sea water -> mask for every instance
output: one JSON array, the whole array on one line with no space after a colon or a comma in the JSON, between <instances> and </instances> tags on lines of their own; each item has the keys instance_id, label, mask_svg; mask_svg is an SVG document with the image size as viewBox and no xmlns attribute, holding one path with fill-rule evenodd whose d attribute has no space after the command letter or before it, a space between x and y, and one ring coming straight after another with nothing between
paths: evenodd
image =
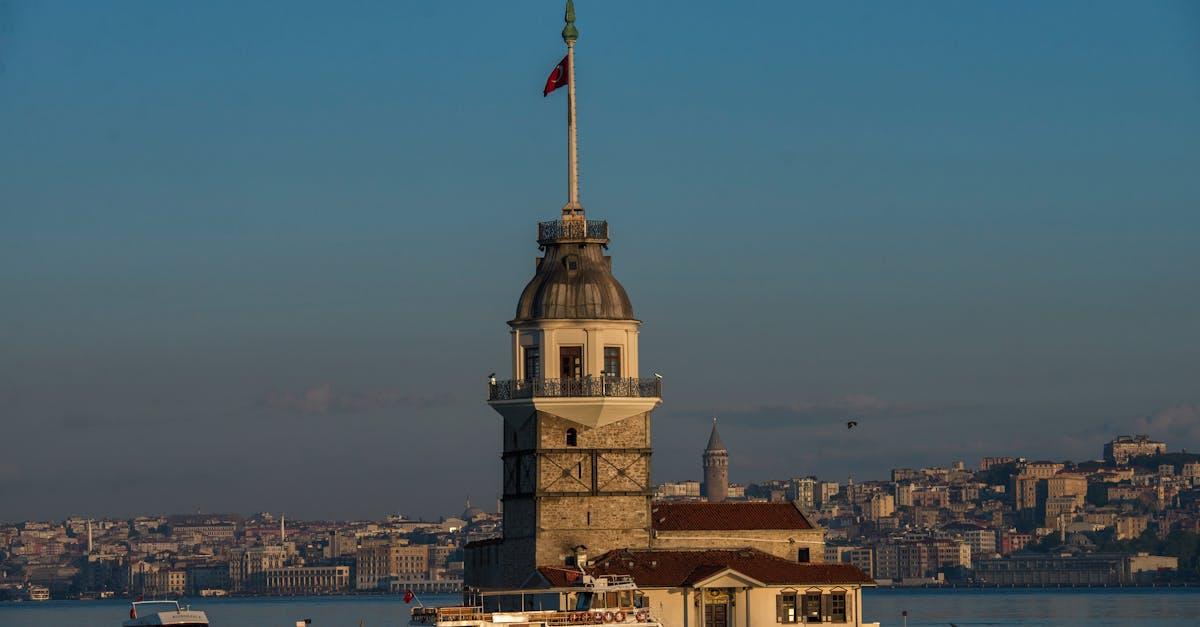
<instances>
[{"instance_id":1,"label":"sea water","mask_svg":"<svg viewBox=\"0 0 1200 627\"><path fill-rule=\"evenodd\" d=\"M864 593L864 616L867 621L877 621L888 627L904 625L901 612L908 611L907 624L914 627L935 625L946 626L1018 625L1036 627L1200 627L1200 588L1099 588L1062 590L1058 589L985 590L975 589L872 589ZM312 619L312 627L401 627L407 624L410 606L397 596L348 596L340 597L288 597L188 599L183 602L208 613L212 627L292 627L297 620ZM129 601L107 600L100 601L0 602L0 627L118 627L128 614ZM429 605L457 604L459 595L423 595L420 600Z\"/></svg>"}]
</instances>

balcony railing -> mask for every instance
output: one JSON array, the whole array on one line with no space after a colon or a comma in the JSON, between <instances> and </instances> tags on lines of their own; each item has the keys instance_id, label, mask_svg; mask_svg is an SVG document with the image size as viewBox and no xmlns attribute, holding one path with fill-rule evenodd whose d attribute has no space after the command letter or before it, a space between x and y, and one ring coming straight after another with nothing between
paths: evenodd
<instances>
[{"instance_id":1,"label":"balcony railing","mask_svg":"<svg viewBox=\"0 0 1200 627\"><path fill-rule=\"evenodd\" d=\"M593 377L589 376L580 378L517 380L504 380L489 384L489 401L499 401L539 397L561 398L594 397L661 398L661 378L637 378Z\"/></svg>"},{"instance_id":2,"label":"balcony railing","mask_svg":"<svg viewBox=\"0 0 1200 627\"><path fill-rule=\"evenodd\" d=\"M589 239L608 240L608 226L605 220L559 220L542 222L538 223L538 243L547 243L562 240L582 240Z\"/></svg>"}]
</instances>

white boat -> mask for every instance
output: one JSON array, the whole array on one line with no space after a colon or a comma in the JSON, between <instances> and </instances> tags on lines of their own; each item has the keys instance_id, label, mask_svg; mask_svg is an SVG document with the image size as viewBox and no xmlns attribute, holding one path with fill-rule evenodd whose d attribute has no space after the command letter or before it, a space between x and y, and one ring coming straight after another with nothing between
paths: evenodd
<instances>
[{"instance_id":1,"label":"white boat","mask_svg":"<svg viewBox=\"0 0 1200 627\"><path fill-rule=\"evenodd\" d=\"M191 610L190 607L182 606L176 601L136 601L131 604L129 619L123 622L123 627L136 627L170 625L177 627L208 627L209 623L206 614L202 611Z\"/></svg>"},{"instance_id":2,"label":"white boat","mask_svg":"<svg viewBox=\"0 0 1200 627\"><path fill-rule=\"evenodd\" d=\"M50 593L48 587L37 585L30 585L26 592L27 599L31 601L48 601L50 598Z\"/></svg>"},{"instance_id":3,"label":"white boat","mask_svg":"<svg viewBox=\"0 0 1200 627\"><path fill-rule=\"evenodd\" d=\"M574 625L621 625L627 627L662 627L661 623L654 617L633 580L627 576L593 577L580 572L579 585L563 588L535 588L531 589L487 591L478 595L479 605L447 607L413 607L409 625L413 627L480 627L492 625L520 625L524 627L544 627ZM534 597L557 596L567 600L569 609L527 609L486 611L487 597L520 598L519 604L523 606L528 595Z\"/></svg>"}]
</instances>

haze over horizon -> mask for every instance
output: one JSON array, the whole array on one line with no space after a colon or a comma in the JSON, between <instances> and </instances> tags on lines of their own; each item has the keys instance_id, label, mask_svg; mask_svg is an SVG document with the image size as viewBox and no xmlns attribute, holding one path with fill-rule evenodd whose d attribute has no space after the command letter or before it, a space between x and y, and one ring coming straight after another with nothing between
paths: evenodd
<instances>
[{"instance_id":1,"label":"haze over horizon","mask_svg":"<svg viewBox=\"0 0 1200 627\"><path fill-rule=\"evenodd\" d=\"M0 431L0 521L152 513L285 511L289 518L353 519L398 512L427 517L459 511L466 496L489 506L500 489L500 418L485 404L487 372L509 375L508 319L533 269L535 222L555 218L565 199L564 94L540 95L546 76L563 55L561 0L532 3L317 4L0 3ZM577 50L582 198L589 216L610 221L614 270L642 321L640 374L664 373L664 403L654 414L654 481L697 479L711 417L718 415L735 483L809 474L832 480L883 478L889 469L1005 455L1090 460L1116 434L1147 433L1176 449L1200 450L1200 7L1189 2L929 3L900 6L851 3L581 2Z\"/></svg>"}]
</instances>

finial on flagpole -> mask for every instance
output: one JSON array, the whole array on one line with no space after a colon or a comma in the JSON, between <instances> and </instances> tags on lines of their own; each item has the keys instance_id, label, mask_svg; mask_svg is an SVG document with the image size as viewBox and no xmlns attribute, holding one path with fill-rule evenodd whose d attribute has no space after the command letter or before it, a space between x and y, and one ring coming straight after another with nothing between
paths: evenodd
<instances>
[{"instance_id":1,"label":"finial on flagpole","mask_svg":"<svg viewBox=\"0 0 1200 627\"><path fill-rule=\"evenodd\" d=\"M573 0L566 0L565 19L566 23L562 32L562 36L565 42L569 45L574 43L578 38L579 34L575 24L575 13Z\"/></svg>"}]
</instances>

